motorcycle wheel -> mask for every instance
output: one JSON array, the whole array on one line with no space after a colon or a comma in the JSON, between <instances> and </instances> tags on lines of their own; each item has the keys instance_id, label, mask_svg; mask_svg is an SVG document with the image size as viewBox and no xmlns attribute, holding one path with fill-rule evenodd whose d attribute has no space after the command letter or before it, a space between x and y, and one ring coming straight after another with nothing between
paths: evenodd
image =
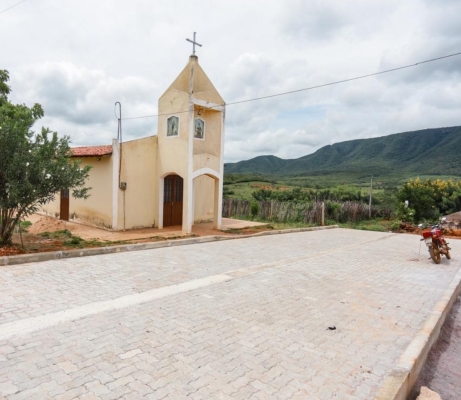
<instances>
[{"instance_id":1,"label":"motorcycle wheel","mask_svg":"<svg viewBox=\"0 0 461 400\"><path fill-rule=\"evenodd\" d=\"M434 248L434 246L430 246L429 248L429 252L432 259L435 264L439 264L441 260L440 254L439 250Z\"/></svg>"},{"instance_id":2,"label":"motorcycle wheel","mask_svg":"<svg viewBox=\"0 0 461 400\"><path fill-rule=\"evenodd\" d=\"M445 246L446 251L445 255L447 259L451 259L451 256L449 250L448 251L448 246Z\"/></svg>"}]
</instances>

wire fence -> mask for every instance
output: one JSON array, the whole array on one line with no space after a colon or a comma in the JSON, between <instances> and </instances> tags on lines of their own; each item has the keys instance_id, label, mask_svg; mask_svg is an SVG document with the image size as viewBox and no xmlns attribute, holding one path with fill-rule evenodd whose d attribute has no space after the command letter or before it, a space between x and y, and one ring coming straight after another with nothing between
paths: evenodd
<instances>
[{"instance_id":1,"label":"wire fence","mask_svg":"<svg viewBox=\"0 0 461 400\"><path fill-rule=\"evenodd\" d=\"M317 202L319 201L301 203L270 201L263 201L257 202L248 200L236 199L224 199L222 216L228 218L232 217L239 218L253 218L263 220L278 222L302 222L308 224L320 225L322 222L322 209L324 206L324 220L330 222L343 223L352 222L357 222L370 219L370 210L367 204L359 202L341 202L333 201ZM371 212L371 218L380 217L384 219L390 219L392 215L392 209L372 207Z\"/></svg>"}]
</instances>

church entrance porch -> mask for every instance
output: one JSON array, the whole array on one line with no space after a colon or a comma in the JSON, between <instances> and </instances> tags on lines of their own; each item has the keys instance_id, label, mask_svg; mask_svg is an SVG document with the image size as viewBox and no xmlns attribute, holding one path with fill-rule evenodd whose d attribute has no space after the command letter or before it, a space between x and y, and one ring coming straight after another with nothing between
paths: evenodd
<instances>
[{"instance_id":1,"label":"church entrance porch","mask_svg":"<svg viewBox=\"0 0 461 400\"><path fill-rule=\"evenodd\" d=\"M164 194L163 217L163 226L165 227L178 225L182 225L183 207L183 178L177 175L169 175L164 178Z\"/></svg>"}]
</instances>

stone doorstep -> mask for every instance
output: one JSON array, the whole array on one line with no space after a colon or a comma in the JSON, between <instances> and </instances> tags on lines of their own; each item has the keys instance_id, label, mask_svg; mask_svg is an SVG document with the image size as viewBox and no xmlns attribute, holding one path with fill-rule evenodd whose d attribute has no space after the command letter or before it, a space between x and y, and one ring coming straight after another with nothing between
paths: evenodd
<instances>
[{"instance_id":1,"label":"stone doorstep","mask_svg":"<svg viewBox=\"0 0 461 400\"><path fill-rule=\"evenodd\" d=\"M457 298L461 291L461 270L460 268L445 292L426 320L421 329L410 343L380 388L374 400L406 400L410 393L426 361L428 355L433 345L437 341L442 327Z\"/></svg>"},{"instance_id":2,"label":"stone doorstep","mask_svg":"<svg viewBox=\"0 0 461 400\"><path fill-rule=\"evenodd\" d=\"M159 242L151 242L135 244L113 246L61 251L39 253L11 256L6 256L0 257L0 266L16 265L20 264L70 258L119 253L123 252L132 251L148 250L167 247L188 245L202 243L217 241L241 239L269 235L291 233L303 232L338 228L338 225L329 225L331 226L286 229L284 230L266 231L260 232L253 234L234 236L225 236L215 235L173 240L167 240Z\"/></svg>"}]
</instances>

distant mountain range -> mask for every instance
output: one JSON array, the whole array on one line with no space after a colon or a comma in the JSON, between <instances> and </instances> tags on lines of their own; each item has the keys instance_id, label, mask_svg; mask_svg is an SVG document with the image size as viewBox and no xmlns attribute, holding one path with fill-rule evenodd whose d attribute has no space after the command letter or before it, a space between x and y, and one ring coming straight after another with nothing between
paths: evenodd
<instances>
[{"instance_id":1,"label":"distant mountain range","mask_svg":"<svg viewBox=\"0 0 461 400\"><path fill-rule=\"evenodd\" d=\"M324 146L312 154L295 159L282 159L272 155L262 156L235 163L225 163L225 174L260 174L278 176L293 176L328 175L340 173L375 175L448 175L461 176L461 126L429 129L394 134L376 138L352 140Z\"/></svg>"}]
</instances>

